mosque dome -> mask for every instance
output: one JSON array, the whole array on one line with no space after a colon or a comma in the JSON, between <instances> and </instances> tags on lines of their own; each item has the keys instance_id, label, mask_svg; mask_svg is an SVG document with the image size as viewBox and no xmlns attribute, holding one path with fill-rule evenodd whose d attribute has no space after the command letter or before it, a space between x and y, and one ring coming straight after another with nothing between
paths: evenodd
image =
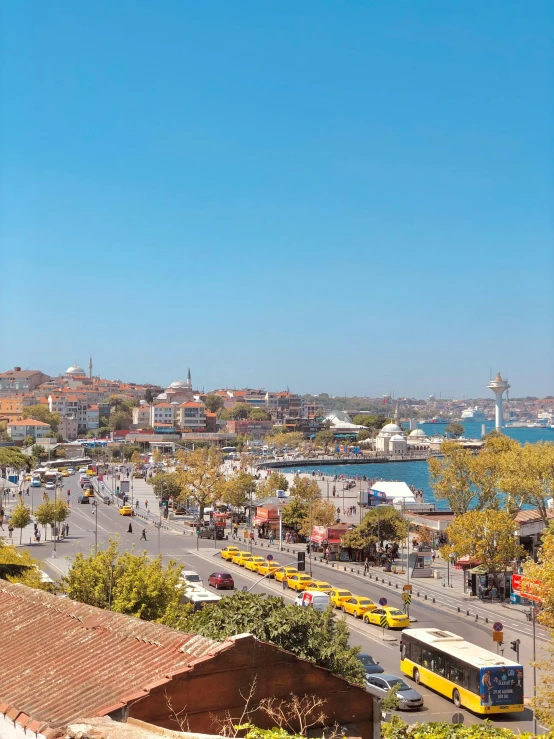
<instances>
[{"instance_id":1,"label":"mosque dome","mask_svg":"<svg viewBox=\"0 0 554 739\"><path fill-rule=\"evenodd\" d=\"M410 438L425 438L426 436L425 432L421 429L415 429L409 434Z\"/></svg>"},{"instance_id":2,"label":"mosque dome","mask_svg":"<svg viewBox=\"0 0 554 739\"><path fill-rule=\"evenodd\" d=\"M86 374L84 369L79 366L76 363L72 366L71 366L66 370L65 375L84 375Z\"/></svg>"},{"instance_id":3,"label":"mosque dome","mask_svg":"<svg viewBox=\"0 0 554 739\"><path fill-rule=\"evenodd\" d=\"M187 383L181 380L177 380L173 382L172 382L169 387L173 389L178 389L187 387Z\"/></svg>"},{"instance_id":4,"label":"mosque dome","mask_svg":"<svg viewBox=\"0 0 554 739\"><path fill-rule=\"evenodd\" d=\"M400 434L396 434L391 437L390 436L390 441L404 441L405 439L405 437Z\"/></svg>"},{"instance_id":5,"label":"mosque dome","mask_svg":"<svg viewBox=\"0 0 554 739\"><path fill-rule=\"evenodd\" d=\"M381 429L380 434L384 432L384 433L389 434L402 434L402 430L398 425L393 423L388 423L390 424L387 424Z\"/></svg>"},{"instance_id":6,"label":"mosque dome","mask_svg":"<svg viewBox=\"0 0 554 739\"><path fill-rule=\"evenodd\" d=\"M156 397L157 400L166 400L167 398L167 393L163 392L165 393L162 393L157 396Z\"/></svg>"}]
</instances>

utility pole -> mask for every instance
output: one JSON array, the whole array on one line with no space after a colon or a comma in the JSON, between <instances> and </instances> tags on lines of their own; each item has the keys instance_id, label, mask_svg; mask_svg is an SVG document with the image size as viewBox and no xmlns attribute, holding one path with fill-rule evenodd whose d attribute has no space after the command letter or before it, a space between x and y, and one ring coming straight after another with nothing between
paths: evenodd
<instances>
[{"instance_id":1,"label":"utility pole","mask_svg":"<svg viewBox=\"0 0 554 739\"><path fill-rule=\"evenodd\" d=\"M532 628L533 650L533 697L536 702L536 688L537 684L536 663L536 610L535 605L531 605L532 623ZM537 733L537 729L536 710L534 707L533 712L533 732L536 736Z\"/></svg>"},{"instance_id":2,"label":"utility pole","mask_svg":"<svg viewBox=\"0 0 554 739\"><path fill-rule=\"evenodd\" d=\"M309 560L310 578L312 575L312 537L312 533L313 529L312 522L312 500L310 497L310 514L309 533L310 531L309 538Z\"/></svg>"}]
</instances>

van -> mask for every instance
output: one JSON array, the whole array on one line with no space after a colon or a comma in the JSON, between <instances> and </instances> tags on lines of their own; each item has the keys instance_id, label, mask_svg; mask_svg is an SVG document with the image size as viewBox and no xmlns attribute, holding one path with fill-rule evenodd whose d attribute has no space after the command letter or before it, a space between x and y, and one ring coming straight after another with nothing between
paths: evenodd
<instances>
[{"instance_id":1,"label":"van","mask_svg":"<svg viewBox=\"0 0 554 739\"><path fill-rule=\"evenodd\" d=\"M213 604L220 601L221 597L211 593L206 590L198 588L191 588L184 592L180 600L181 603L188 603L192 604L194 611L198 611L205 605Z\"/></svg>"},{"instance_id":2,"label":"van","mask_svg":"<svg viewBox=\"0 0 554 739\"><path fill-rule=\"evenodd\" d=\"M324 612L330 605L330 599L327 593L311 590L306 590L298 595L295 600L295 605L306 607L311 607L320 612Z\"/></svg>"}]
</instances>

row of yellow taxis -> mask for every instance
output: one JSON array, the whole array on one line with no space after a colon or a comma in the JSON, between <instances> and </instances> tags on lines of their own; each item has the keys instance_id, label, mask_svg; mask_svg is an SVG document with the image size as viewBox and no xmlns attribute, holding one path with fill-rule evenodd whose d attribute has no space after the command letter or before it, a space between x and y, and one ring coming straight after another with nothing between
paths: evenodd
<instances>
[{"instance_id":1,"label":"row of yellow taxis","mask_svg":"<svg viewBox=\"0 0 554 739\"><path fill-rule=\"evenodd\" d=\"M357 618L362 618L365 623L382 626L381 617L385 616L385 628L407 628L410 624L407 615L396 608L387 606L381 607L365 596L357 596L347 589L335 588L327 582L314 580L308 575L300 572L293 566L282 566L274 560L268 560L261 556L254 555L250 552L241 550L238 546L228 545L221 552L221 557L227 561L264 576L270 577L280 582L286 581L287 587L298 592L306 590L317 590L329 594L331 606Z\"/></svg>"}]
</instances>

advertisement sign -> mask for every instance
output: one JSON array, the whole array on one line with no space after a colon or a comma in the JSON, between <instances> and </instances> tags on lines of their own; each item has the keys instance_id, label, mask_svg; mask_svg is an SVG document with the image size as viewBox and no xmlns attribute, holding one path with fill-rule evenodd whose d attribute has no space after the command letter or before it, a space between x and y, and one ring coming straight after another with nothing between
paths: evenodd
<instances>
[{"instance_id":1,"label":"advertisement sign","mask_svg":"<svg viewBox=\"0 0 554 739\"><path fill-rule=\"evenodd\" d=\"M530 585L540 586L539 581L529 579L520 574L512 574L512 583L511 581L512 592L521 597L531 601L540 602L542 601L539 597L528 592Z\"/></svg>"},{"instance_id":2,"label":"advertisement sign","mask_svg":"<svg viewBox=\"0 0 554 739\"><path fill-rule=\"evenodd\" d=\"M480 688L481 704L484 706L504 706L514 704L523 704L523 669L519 666L493 666L480 669Z\"/></svg>"},{"instance_id":3,"label":"advertisement sign","mask_svg":"<svg viewBox=\"0 0 554 739\"><path fill-rule=\"evenodd\" d=\"M120 492L123 493L128 493L130 490L130 482L127 480L122 480L120 484Z\"/></svg>"}]
</instances>

